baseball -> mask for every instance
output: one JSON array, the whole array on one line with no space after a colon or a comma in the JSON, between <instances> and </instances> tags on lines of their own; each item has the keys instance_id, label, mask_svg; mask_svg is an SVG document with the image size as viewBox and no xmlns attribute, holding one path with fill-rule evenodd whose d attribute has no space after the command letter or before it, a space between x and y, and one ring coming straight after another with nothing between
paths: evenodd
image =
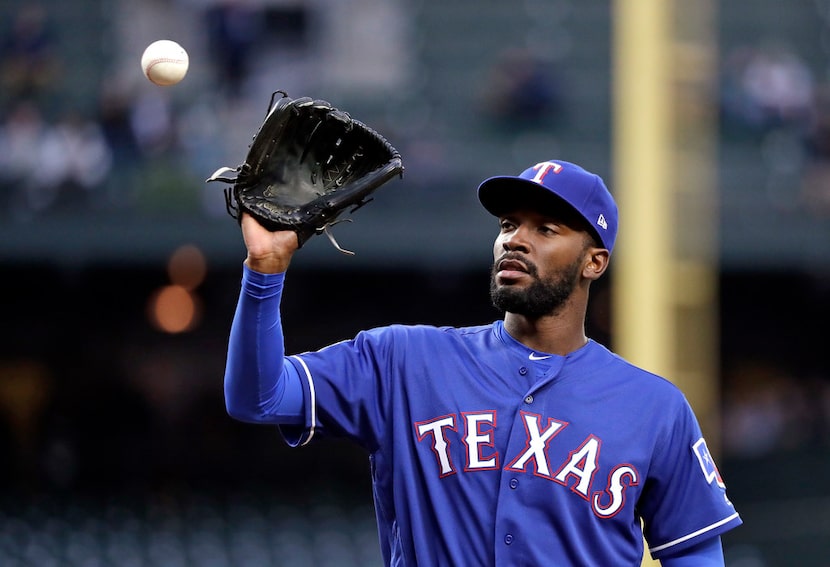
<instances>
[{"instance_id":1,"label":"baseball","mask_svg":"<svg viewBox=\"0 0 830 567\"><path fill-rule=\"evenodd\" d=\"M141 59L141 66L145 75L149 80L157 85L166 86L177 84L185 77L189 66L189 56L185 49L175 41L169 40L157 40L149 45L144 52Z\"/></svg>"}]
</instances>

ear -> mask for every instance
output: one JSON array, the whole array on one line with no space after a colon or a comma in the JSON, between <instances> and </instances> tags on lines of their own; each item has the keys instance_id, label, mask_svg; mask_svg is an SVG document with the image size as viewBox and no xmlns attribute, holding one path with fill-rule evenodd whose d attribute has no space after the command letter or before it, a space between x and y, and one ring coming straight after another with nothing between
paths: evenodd
<instances>
[{"instance_id":1,"label":"ear","mask_svg":"<svg viewBox=\"0 0 830 567\"><path fill-rule=\"evenodd\" d=\"M583 268L583 277L590 280L596 280L600 278L607 269L610 259L610 253L607 249L592 246L587 248L585 255L586 262Z\"/></svg>"}]
</instances>

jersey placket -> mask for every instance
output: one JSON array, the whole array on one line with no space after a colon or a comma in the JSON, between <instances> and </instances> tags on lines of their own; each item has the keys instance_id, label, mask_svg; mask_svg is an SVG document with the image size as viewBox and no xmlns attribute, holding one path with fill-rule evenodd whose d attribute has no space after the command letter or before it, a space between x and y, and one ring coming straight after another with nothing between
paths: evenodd
<instances>
[{"instance_id":1,"label":"jersey placket","mask_svg":"<svg viewBox=\"0 0 830 567\"><path fill-rule=\"evenodd\" d=\"M527 523L524 501L533 484L527 475L540 474L547 476L553 473L548 468L547 460L544 455L547 444L562 425L541 423L542 416L534 410L541 389L556 378L564 366L565 358L560 356L538 357L529 356L516 369L519 378L529 382L528 377L533 381L523 397L516 405L505 454L513 458L505 466L502 474L497 503L495 529L495 556L497 565L521 564L527 557L527 546L532 538L538 537L538 533L534 535L528 533L528 529L536 529Z\"/></svg>"}]
</instances>

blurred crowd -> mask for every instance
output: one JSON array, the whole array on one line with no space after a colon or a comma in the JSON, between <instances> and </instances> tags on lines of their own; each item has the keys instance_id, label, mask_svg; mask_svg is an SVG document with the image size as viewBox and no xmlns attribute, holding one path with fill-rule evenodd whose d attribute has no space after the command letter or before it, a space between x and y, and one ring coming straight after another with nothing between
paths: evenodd
<instances>
[{"instance_id":1,"label":"blurred crowd","mask_svg":"<svg viewBox=\"0 0 830 567\"><path fill-rule=\"evenodd\" d=\"M71 73L65 46L71 32L40 2L21 3L0 29L0 184L7 188L0 195L0 218L22 221L53 214L118 210L119 214L176 207L210 216L224 214L224 200L215 198L215 187L205 188L203 179L230 159L239 159L262 115L271 86L255 83L264 66L280 78L279 88L303 89L320 81L314 76L338 71L346 91L355 77L365 77L371 88L388 89L375 75L386 76L387 82L404 80L383 67L371 72L353 61L346 67L343 60L309 62L308 29L322 26L301 3L286 2L266 10L261 2L219 0L187 9L198 18L205 37L191 41L191 69L185 81L174 89L150 88L139 76L137 61L101 60L95 64L109 66L81 105L67 100L66 87L78 79ZM553 62L527 49L507 48L492 55L489 72L472 90L476 107L493 137L529 131L550 132L564 112L565 90ZM376 108L372 125L395 139L397 148L406 151L409 169L421 174L408 181L432 192L451 175L441 134L417 117L399 116L407 126L399 129L385 122L385 112ZM126 2L121 18L135 18L137 27L155 25L165 10ZM387 14L375 25L388 34L394 34L393 15ZM405 75L404 64L389 57L388 66ZM352 40L345 38L335 51L350 45ZM186 28L176 32L186 37ZM119 71L127 63L127 73Z\"/></svg>"},{"instance_id":2,"label":"blurred crowd","mask_svg":"<svg viewBox=\"0 0 830 567\"><path fill-rule=\"evenodd\" d=\"M224 211L222 199L204 199L202 183L206 176L223 163L222 120L234 98L239 97L248 72L246 61L261 18L259 11L237 2L219 2L196 13L204 20L211 54L207 93L200 93L195 83L179 92L160 88L144 88L137 65L126 73L104 72L97 87L83 104L68 99L66 88L79 79L73 73L64 48L69 31L39 2L21 3L0 29L0 181L4 189L0 194L0 218L10 221L26 221L43 215L118 210L121 215L136 210L159 210L177 206L209 215ZM178 102L176 94L191 96L186 105ZM116 65L102 58L97 65Z\"/></svg>"},{"instance_id":3,"label":"blurred crowd","mask_svg":"<svg viewBox=\"0 0 830 567\"><path fill-rule=\"evenodd\" d=\"M757 43L736 46L724 55L720 83L719 103L721 118L721 132L727 143L755 142L761 145L764 163L760 165L783 177L795 179L797 185L791 195L808 213L827 218L830 214L830 84L790 45L782 41L767 41L760 39Z\"/></svg>"},{"instance_id":4,"label":"blurred crowd","mask_svg":"<svg viewBox=\"0 0 830 567\"><path fill-rule=\"evenodd\" d=\"M163 150L171 145L171 127L163 108L147 113L147 102L126 99L126 93L110 92L102 87L99 99L85 108L62 104L62 88L69 77L68 63L59 47L60 29L43 5L32 3L21 6L9 21L0 52L0 76L3 92L0 125L0 182L3 186L1 209L5 221L25 221L46 213L92 211L101 207L122 205L130 199L130 171L139 166L143 152Z\"/></svg>"}]
</instances>

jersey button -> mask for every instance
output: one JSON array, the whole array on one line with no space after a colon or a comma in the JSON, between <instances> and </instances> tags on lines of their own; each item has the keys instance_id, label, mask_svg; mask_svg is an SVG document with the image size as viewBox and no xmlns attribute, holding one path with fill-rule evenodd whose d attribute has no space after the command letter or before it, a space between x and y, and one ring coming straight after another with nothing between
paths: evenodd
<instances>
[{"instance_id":1,"label":"jersey button","mask_svg":"<svg viewBox=\"0 0 830 567\"><path fill-rule=\"evenodd\" d=\"M512 544L513 540L513 535L511 534L507 534L506 536L505 534L504 540L505 544L509 545Z\"/></svg>"},{"instance_id":2,"label":"jersey button","mask_svg":"<svg viewBox=\"0 0 830 567\"><path fill-rule=\"evenodd\" d=\"M528 404L532 404L534 400L533 396L532 395L528 395L524 400L525 403Z\"/></svg>"},{"instance_id":3,"label":"jersey button","mask_svg":"<svg viewBox=\"0 0 830 567\"><path fill-rule=\"evenodd\" d=\"M525 375L528 373L528 369L525 367L520 367L519 370L520 375L524 376Z\"/></svg>"},{"instance_id":4,"label":"jersey button","mask_svg":"<svg viewBox=\"0 0 830 567\"><path fill-rule=\"evenodd\" d=\"M510 488L515 489L518 487L519 483L518 479L516 479L514 478L510 480L509 483Z\"/></svg>"}]
</instances>

